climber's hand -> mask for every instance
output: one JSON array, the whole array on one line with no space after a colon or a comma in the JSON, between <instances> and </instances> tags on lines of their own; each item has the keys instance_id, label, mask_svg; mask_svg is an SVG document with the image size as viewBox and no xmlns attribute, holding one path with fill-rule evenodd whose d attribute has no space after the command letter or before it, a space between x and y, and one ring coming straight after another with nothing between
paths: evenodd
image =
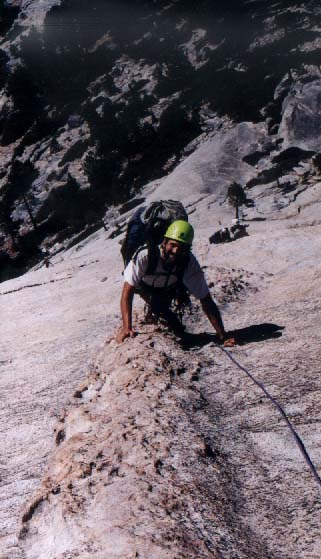
<instances>
[{"instance_id":1,"label":"climber's hand","mask_svg":"<svg viewBox=\"0 0 321 559\"><path fill-rule=\"evenodd\" d=\"M117 343L121 343L127 338L132 338L136 336L136 333L131 329L127 329L121 328L121 330L117 333L115 338Z\"/></svg>"},{"instance_id":2,"label":"climber's hand","mask_svg":"<svg viewBox=\"0 0 321 559\"><path fill-rule=\"evenodd\" d=\"M233 337L227 337L223 342L224 347L232 347L236 345L237 343L235 338Z\"/></svg>"}]
</instances>

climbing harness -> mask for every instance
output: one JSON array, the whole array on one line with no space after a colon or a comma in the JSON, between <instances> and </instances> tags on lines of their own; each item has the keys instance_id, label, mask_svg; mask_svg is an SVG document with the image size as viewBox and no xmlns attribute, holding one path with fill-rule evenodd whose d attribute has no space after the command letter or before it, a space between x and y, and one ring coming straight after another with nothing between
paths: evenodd
<instances>
[{"instance_id":1,"label":"climbing harness","mask_svg":"<svg viewBox=\"0 0 321 559\"><path fill-rule=\"evenodd\" d=\"M219 348L223 353L227 355L232 362L241 370L246 373L249 377L264 393L277 409L280 413L286 422L305 460L318 484L321 488L321 479L305 447L303 442L290 421L285 412L279 403L275 399L273 396L271 396L263 384L259 381L243 366L231 355L231 353L217 343L216 342L212 342L215 346Z\"/></svg>"}]
</instances>

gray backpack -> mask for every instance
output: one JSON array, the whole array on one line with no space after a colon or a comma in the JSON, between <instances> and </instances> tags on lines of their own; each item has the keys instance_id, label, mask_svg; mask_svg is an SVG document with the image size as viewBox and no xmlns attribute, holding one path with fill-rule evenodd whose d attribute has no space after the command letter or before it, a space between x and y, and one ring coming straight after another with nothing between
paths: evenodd
<instances>
[{"instance_id":1,"label":"gray backpack","mask_svg":"<svg viewBox=\"0 0 321 559\"><path fill-rule=\"evenodd\" d=\"M188 221L188 216L181 202L172 200L163 200L154 202L149 205L138 209L128 223L125 238L121 248L121 252L124 262L125 267L133 256L141 246L146 245L150 247L151 253L161 243L167 229L172 222L178 220L183 220Z\"/></svg>"}]
</instances>

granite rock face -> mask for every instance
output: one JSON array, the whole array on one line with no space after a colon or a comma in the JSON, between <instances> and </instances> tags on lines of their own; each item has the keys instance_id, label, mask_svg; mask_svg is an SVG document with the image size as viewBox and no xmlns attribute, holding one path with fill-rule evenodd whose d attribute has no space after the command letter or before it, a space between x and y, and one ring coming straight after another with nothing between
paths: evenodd
<instances>
[{"instance_id":1,"label":"granite rock face","mask_svg":"<svg viewBox=\"0 0 321 559\"><path fill-rule=\"evenodd\" d=\"M306 83L302 83L292 86L286 98L283 103L282 118L279 130L279 135L284 139L283 148L296 147L306 151L320 152L320 137L321 117L320 113L321 97L320 79Z\"/></svg>"},{"instance_id":2,"label":"granite rock face","mask_svg":"<svg viewBox=\"0 0 321 559\"><path fill-rule=\"evenodd\" d=\"M198 2L137 2L8 0L1 5L0 84L0 288L1 321L0 391L2 396L0 451L0 559L193 559L197 558L244 559L320 559L320 491L285 424L260 391L213 343L213 335L195 300L184 322L193 336L184 346L161 326L144 325L141 304L135 300L134 318L138 336L118 347L112 339L120 320L119 299L122 282L119 244L129 216L141 203L174 196L185 204L196 233L194 247L229 330L234 330L240 344L230 352L267 386L286 411L320 473L320 229L321 225L320 178L320 7L317 1L279 2ZM235 180L243 186L249 203L240 209L249 226L249 237L214 247L208 240L219 226L229 224L234 214L226 195L229 184Z\"/></svg>"},{"instance_id":3,"label":"granite rock face","mask_svg":"<svg viewBox=\"0 0 321 559\"><path fill-rule=\"evenodd\" d=\"M320 559L320 490L283 420L261 391L213 343L213 334L196 301L184 319L187 329L195 335L183 345L161 326L144 325L142 306L135 297L134 324L139 335L118 347L112 339L120 320L119 305L122 265L118 242L127 215L114 216L114 226L97 231L71 248L52 256L49 267L39 266L18 278L2 283L0 291L1 321L0 391L6 404L1 410L1 477L0 527L1 559L72 559L142 557L146 559L208 557L250 559L262 557ZM205 143L163 180L148 185L142 192L147 201L166 195L169 180L181 200L187 188L186 166L190 166L191 185L186 206L196 233L193 249L203 267L213 296L222 310L226 328L235 332L240 345L229 351L261 382L285 409L320 474L320 401L319 378L320 350L320 180L311 168L297 189L283 193L277 185L254 184L247 192L255 195L256 206L246 208L250 236L222 245L210 245L209 238L218 225L231 219L234 211L215 189L200 193L195 186L195 176L205 183L212 174ZM260 139L256 126L246 131L258 147ZM251 160L243 169L256 169ZM274 163L281 170L284 161Z\"/></svg>"},{"instance_id":4,"label":"granite rock face","mask_svg":"<svg viewBox=\"0 0 321 559\"><path fill-rule=\"evenodd\" d=\"M116 325L117 271L110 271L106 283L99 275L102 263L109 264L101 252L104 242L112 253L117 244L100 231L87 245L64 255L64 263L56 259L50 271L32 272L40 284L40 273L52 275L72 264L70 278L60 285L60 303L55 303L48 325L53 335L52 322L58 310L67 312L65 298L82 294L82 308L89 302L89 293L97 293L99 301L103 301L104 285L110 320L104 329L102 320L103 310L94 306L86 322L68 324L75 348L67 358L67 344L60 343L65 356L56 372L49 341L37 333L47 355L52 377L44 395L55 395L59 418L30 431L28 471L12 455L2 475L5 480L13 460L16 465L15 480L11 479L11 514L15 513L16 525L6 525L11 537L2 538L6 559L125 558L228 558L248 559L301 557L315 559L320 555L320 508L319 489L282 419L260 390L215 346L208 326L196 303L184 321L195 337L183 346L164 329L142 324L140 307L135 305L135 325L139 336L119 346L109 338ZM282 405L302 438L311 457L320 472L319 429L320 393L318 387L320 286L317 259L320 224L311 226L307 220L311 210L311 200L297 217L283 214L282 219L254 223L250 237L212 249L206 238L213 215L218 215L219 207L200 201L191 217L201 235L196 242L195 250L224 312L226 326L234 330L241 344L231 351L233 356L267 387ZM20 302L30 293L49 296L46 286L32 287L28 275L8 283L2 305L8 304L11 291L21 285ZM88 374L84 373L85 356L74 352L86 332L87 353L93 352ZM13 483L33 474L35 478L18 501ZM81 267L86 254L100 254L100 262L77 270L76 261ZM73 363L63 391L57 393L58 376ZM33 409L28 414L29 426L37 425L38 399L33 399ZM8 411L12 421L19 421L19 409ZM33 444L41 436L47 452ZM298 324L304 312L305 326L298 334ZM31 371L24 366L25 382ZM68 325L62 322L61 336ZM50 411L43 408L42 418ZM312 204L320 210L320 201ZM88 287L83 280L91 277ZM83 378L79 383L80 365ZM35 330L30 322L30 334Z\"/></svg>"},{"instance_id":5,"label":"granite rock face","mask_svg":"<svg viewBox=\"0 0 321 559\"><path fill-rule=\"evenodd\" d=\"M194 2L172 2L126 1L118 2L66 0L61 1L6 1L1 9L2 37L0 47L0 118L1 274L2 280L20 273L42 258L44 251L80 234L88 235L113 204L125 202L146 183L164 176L199 145L242 122L262 123L268 129L263 153L266 157L281 124L278 139L284 138L284 147L296 147L318 153L318 106L320 47L318 40L320 9L317 1L291 3L243 2L230 3L201 1L195 10ZM257 155L257 149L253 147L252 161Z\"/></svg>"}]
</instances>

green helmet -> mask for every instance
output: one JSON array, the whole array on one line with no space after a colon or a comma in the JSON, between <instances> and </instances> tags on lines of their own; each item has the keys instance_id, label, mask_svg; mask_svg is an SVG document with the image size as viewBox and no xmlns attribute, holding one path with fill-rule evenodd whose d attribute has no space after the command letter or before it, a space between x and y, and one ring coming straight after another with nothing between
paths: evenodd
<instances>
[{"instance_id":1,"label":"green helmet","mask_svg":"<svg viewBox=\"0 0 321 559\"><path fill-rule=\"evenodd\" d=\"M191 246L193 241L194 235L194 231L192 226L186 221L181 220L177 220L172 223L168 228L165 234L166 238L187 244Z\"/></svg>"}]
</instances>

